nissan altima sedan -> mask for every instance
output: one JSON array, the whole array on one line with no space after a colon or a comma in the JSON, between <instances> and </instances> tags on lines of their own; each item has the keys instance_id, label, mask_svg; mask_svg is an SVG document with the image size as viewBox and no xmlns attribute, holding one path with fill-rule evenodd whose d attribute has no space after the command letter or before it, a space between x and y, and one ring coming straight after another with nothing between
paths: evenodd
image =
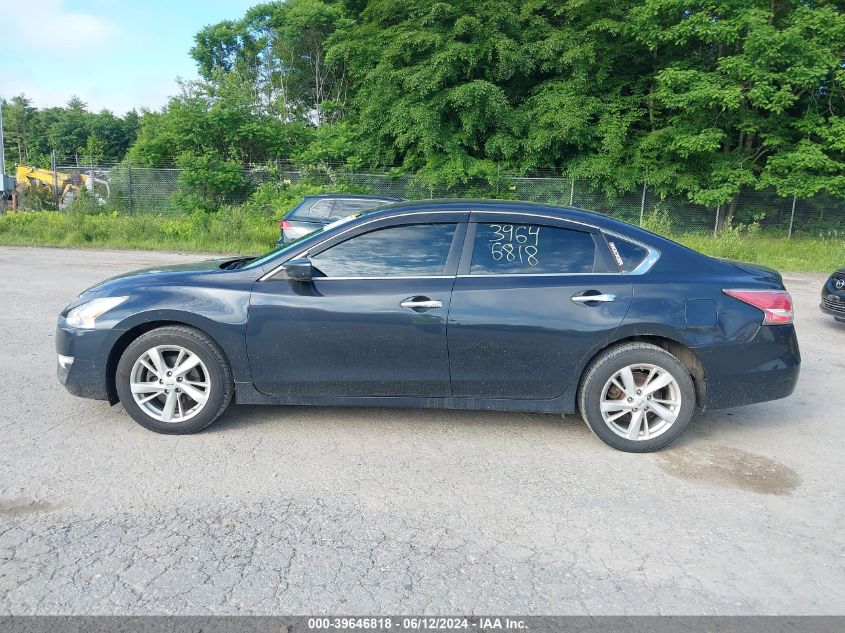
<instances>
[{"instance_id":1,"label":"nissan altima sedan","mask_svg":"<svg viewBox=\"0 0 845 633\"><path fill-rule=\"evenodd\" d=\"M83 292L60 314L56 338L59 379L72 394L120 403L138 423L156 432L179 434L198 432L219 417L231 402L246 404L375 406L571 413L579 410L590 429L611 447L630 452L648 452L667 446L683 432L696 409L718 409L786 397L794 391L801 363L790 298L777 271L713 259L627 223L576 209L502 201L443 200L395 204L328 227L258 258L226 259L144 270L108 280Z\"/></svg>"}]
</instances>

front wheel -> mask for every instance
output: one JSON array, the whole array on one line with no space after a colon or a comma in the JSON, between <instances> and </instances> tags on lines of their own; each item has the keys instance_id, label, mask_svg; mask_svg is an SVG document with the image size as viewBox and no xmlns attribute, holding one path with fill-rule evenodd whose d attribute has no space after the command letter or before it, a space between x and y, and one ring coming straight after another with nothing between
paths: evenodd
<instances>
[{"instance_id":1,"label":"front wheel","mask_svg":"<svg viewBox=\"0 0 845 633\"><path fill-rule=\"evenodd\" d=\"M594 360L586 370L579 392L579 405L582 416L593 433L610 446L626 452L651 452L667 446L681 435L689 423L695 408L695 391L692 379L684 365L673 355L658 346L645 343L627 343L607 350Z\"/></svg>"},{"instance_id":2,"label":"front wheel","mask_svg":"<svg viewBox=\"0 0 845 633\"><path fill-rule=\"evenodd\" d=\"M115 378L117 393L127 413L137 422L146 428L160 433L173 434L194 433L206 427L219 417L227 407L233 395L233 383L230 368L220 348L201 331L186 326L166 326L145 333L132 342L123 353L117 367Z\"/></svg>"}]
</instances>

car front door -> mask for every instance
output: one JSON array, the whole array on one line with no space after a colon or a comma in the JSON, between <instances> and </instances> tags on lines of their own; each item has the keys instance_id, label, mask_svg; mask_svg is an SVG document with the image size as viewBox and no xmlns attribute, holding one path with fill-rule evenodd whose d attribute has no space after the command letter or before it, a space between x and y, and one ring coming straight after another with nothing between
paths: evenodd
<instances>
[{"instance_id":1,"label":"car front door","mask_svg":"<svg viewBox=\"0 0 845 633\"><path fill-rule=\"evenodd\" d=\"M450 395L446 326L452 288L468 213L416 214L412 220L396 219L355 226L350 232L311 249L308 255L316 275L308 282L289 280L283 271L256 284L252 293L247 332L247 345L254 384L259 391L276 396L307 397L391 396L444 397Z\"/></svg>"},{"instance_id":2,"label":"car front door","mask_svg":"<svg viewBox=\"0 0 845 633\"><path fill-rule=\"evenodd\" d=\"M600 233L588 227L552 218L541 218L529 215L473 212L453 293L448 325L448 338L453 396L502 399L552 399L562 394L575 376L574 368L581 366L585 357L600 346L621 323L631 302L632 285L618 270Z\"/></svg>"}]
</instances>

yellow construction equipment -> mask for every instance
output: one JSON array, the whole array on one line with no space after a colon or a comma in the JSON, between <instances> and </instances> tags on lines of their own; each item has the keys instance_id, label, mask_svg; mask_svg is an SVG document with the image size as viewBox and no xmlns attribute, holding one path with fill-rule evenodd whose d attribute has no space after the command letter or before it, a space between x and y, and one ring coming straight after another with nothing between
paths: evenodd
<instances>
[{"instance_id":1,"label":"yellow construction equipment","mask_svg":"<svg viewBox=\"0 0 845 633\"><path fill-rule=\"evenodd\" d=\"M55 185L55 196L59 208L65 208L76 198L83 187L96 199L99 204L105 204L109 194L108 182L103 173L69 173L42 168L19 165L16 170L16 188L18 193L24 195L34 188L47 188L52 190ZM95 191L95 184L100 186Z\"/></svg>"}]
</instances>

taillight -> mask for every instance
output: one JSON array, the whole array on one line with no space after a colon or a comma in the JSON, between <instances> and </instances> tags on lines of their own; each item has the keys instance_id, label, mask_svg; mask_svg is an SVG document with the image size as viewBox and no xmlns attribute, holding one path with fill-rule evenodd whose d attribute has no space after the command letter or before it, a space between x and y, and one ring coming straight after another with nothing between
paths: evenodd
<instances>
[{"instance_id":1,"label":"taillight","mask_svg":"<svg viewBox=\"0 0 845 633\"><path fill-rule=\"evenodd\" d=\"M290 222L282 218L279 222L279 228L283 230L292 228Z\"/></svg>"},{"instance_id":2,"label":"taillight","mask_svg":"<svg viewBox=\"0 0 845 633\"><path fill-rule=\"evenodd\" d=\"M763 324L775 325L792 323L794 315L791 295L786 290L732 290L724 289L723 293L740 300L763 311L764 315Z\"/></svg>"}]
</instances>

